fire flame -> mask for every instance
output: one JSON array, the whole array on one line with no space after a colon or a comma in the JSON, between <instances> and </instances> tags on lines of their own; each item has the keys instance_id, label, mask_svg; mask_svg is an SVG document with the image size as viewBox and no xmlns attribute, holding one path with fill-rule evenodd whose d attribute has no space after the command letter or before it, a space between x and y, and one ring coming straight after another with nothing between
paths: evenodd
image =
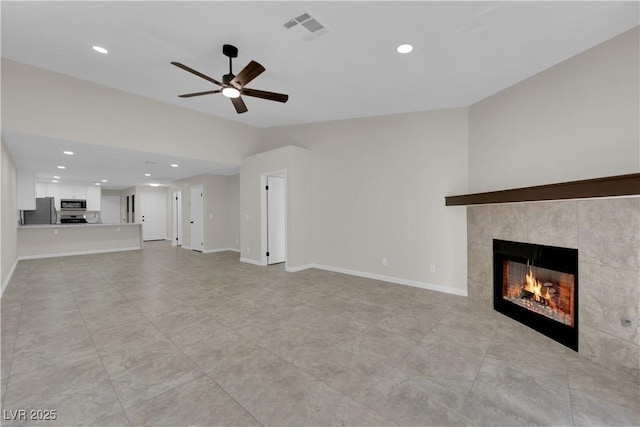
<instances>
[{"instance_id":1,"label":"fire flame","mask_svg":"<svg viewBox=\"0 0 640 427\"><path fill-rule=\"evenodd\" d=\"M549 292L549 287L544 286L543 282L537 280L533 273L532 267L529 267L529 271L525 277L525 283L522 288L523 290L527 291L533 295L533 300L540 303L544 304L555 310L559 309L558 308L556 303L552 297Z\"/></svg>"},{"instance_id":2,"label":"fire flame","mask_svg":"<svg viewBox=\"0 0 640 427\"><path fill-rule=\"evenodd\" d=\"M534 300L538 302L546 302L550 300L550 297L547 289L543 287L543 283L536 279L531 268L529 268L529 272L525 275L526 280L523 289L533 294L534 296Z\"/></svg>"}]
</instances>

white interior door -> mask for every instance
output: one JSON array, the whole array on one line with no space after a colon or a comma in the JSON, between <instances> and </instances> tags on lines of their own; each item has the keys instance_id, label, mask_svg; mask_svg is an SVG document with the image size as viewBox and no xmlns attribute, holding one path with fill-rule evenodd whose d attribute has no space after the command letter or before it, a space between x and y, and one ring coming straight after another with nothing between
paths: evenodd
<instances>
[{"instance_id":1,"label":"white interior door","mask_svg":"<svg viewBox=\"0 0 640 427\"><path fill-rule=\"evenodd\" d=\"M191 245L190 244L192 250L203 251L203 245L204 235L203 226L203 189L202 185L191 186L191 207L190 211Z\"/></svg>"},{"instance_id":2,"label":"white interior door","mask_svg":"<svg viewBox=\"0 0 640 427\"><path fill-rule=\"evenodd\" d=\"M267 176L267 219L267 263L272 264L285 262L286 254L286 230L285 209L286 205L285 196L285 181L284 177L276 176Z\"/></svg>"},{"instance_id":3,"label":"white interior door","mask_svg":"<svg viewBox=\"0 0 640 427\"><path fill-rule=\"evenodd\" d=\"M101 222L107 224L119 224L121 211L120 210L120 196L102 196L101 201L101 209L100 214Z\"/></svg>"},{"instance_id":4,"label":"white interior door","mask_svg":"<svg viewBox=\"0 0 640 427\"><path fill-rule=\"evenodd\" d=\"M160 193L143 193L141 201L141 215L143 238L144 241L153 240L164 240L166 237L166 194Z\"/></svg>"},{"instance_id":5,"label":"white interior door","mask_svg":"<svg viewBox=\"0 0 640 427\"><path fill-rule=\"evenodd\" d=\"M172 197L172 202L173 206L172 210L173 214L173 240L172 245L182 246L182 200L181 191L174 191Z\"/></svg>"}]
</instances>

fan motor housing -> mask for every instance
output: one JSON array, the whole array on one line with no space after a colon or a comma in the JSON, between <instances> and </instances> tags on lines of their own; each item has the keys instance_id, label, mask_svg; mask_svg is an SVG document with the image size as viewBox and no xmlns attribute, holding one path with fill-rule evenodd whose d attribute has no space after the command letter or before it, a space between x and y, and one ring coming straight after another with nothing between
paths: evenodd
<instances>
[{"instance_id":1,"label":"fan motor housing","mask_svg":"<svg viewBox=\"0 0 640 427\"><path fill-rule=\"evenodd\" d=\"M234 74L231 73L223 75L222 80L223 84L228 85L229 85L235 76Z\"/></svg>"}]
</instances>

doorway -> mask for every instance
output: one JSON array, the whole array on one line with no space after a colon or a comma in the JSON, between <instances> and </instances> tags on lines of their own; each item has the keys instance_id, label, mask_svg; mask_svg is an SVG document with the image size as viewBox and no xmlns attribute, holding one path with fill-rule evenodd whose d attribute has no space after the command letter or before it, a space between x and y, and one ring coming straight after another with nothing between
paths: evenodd
<instances>
[{"instance_id":1,"label":"doorway","mask_svg":"<svg viewBox=\"0 0 640 427\"><path fill-rule=\"evenodd\" d=\"M121 215L121 209L120 204L121 200L120 196L103 195L101 198L101 204L100 219L102 223L107 224L119 224L121 221L120 217Z\"/></svg>"},{"instance_id":2,"label":"doorway","mask_svg":"<svg viewBox=\"0 0 640 427\"><path fill-rule=\"evenodd\" d=\"M190 245L192 250L203 251L204 247L203 242L204 238L203 235L204 231L203 226L203 185L195 185L190 188L191 197L190 222L190 231L191 243Z\"/></svg>"},{"instance_id":3,"label":"doorway","mask_svg":"<svg viewBox=\"0 0 640 427\"><path fill-rule=\"evenodd\" d=\"M182 246L182 199L181 190L173 191L172 197L173 235L172 246Z\"/></svg>"},{"instance_id":4,"label":"doorway","mask_svg":"<svg viewBox=\"0 0 640 427\"><path fill-rule=\"evenodd\" d=\"M263 253L266 258L266 264L269 265L286 262L286 175L285 170L264 175L262 179L264 191L262 213L263 211L263 245L264 249Z\"/></svg>"},{"instance_id":5,"label":"doorway","mask_svg":"<svg viewBox=\"0 0 640 427\"><path fill-rule=\"evenodd\" d=\"M145 241L154 240L166 240L166 193L143 193L141 200L141 216L143 240Z\"/></svg>"}]
</instances>

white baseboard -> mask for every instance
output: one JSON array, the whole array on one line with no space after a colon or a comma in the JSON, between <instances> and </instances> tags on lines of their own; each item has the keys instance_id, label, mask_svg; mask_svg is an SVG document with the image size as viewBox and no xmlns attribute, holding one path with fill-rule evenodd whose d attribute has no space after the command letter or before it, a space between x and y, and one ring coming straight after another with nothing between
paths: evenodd
<instances>
[{"instance_id":1,"label":"white baseboard","mask_svg":"<svg viewBox=\"0 0 640 427\"><path fill-rule=\"evenodd\" d=\"M119 252L126 251L141 250L140 246L132 247L112 249L107 249L86 251L68 252L48 254L28 255L18 257L18 260L23 260L36 259L58 257L85 255L107 253Z\"/></svg>"},{"instance_id":2,"label":"white baseboard","mask_svg":"<svg viewBox=\"0 0 640 427\"><path fill-rule=\"evenodd\" d=\"M285 266L285 272L297 272L313 268L349 275L377 280L381 281L424 289L461 296L468 296L467 290L463 290L440 285L383 275L331 266L310 263L308 264L292 267ZM241 257L239 261L261 266L267 265L258 261Z\"/></svg>"},{"instance_id":3,"label":"white baseboard","mask_svg":"<svg viewBox=\"0 0 640 427\"><path fill-rule=\"evenodd\" d=\"M0 297L2 296L10 281L17 265L19 260L20 259L16 259L8 275L2 285L0 292Z\"/></svg>"},{"instance_id":4,"label":"white baseboard","mask_svg":"<svg viewBox=\"0 0 640 427\"><path fill-rule=\"evenodd\" d=\"M206 249L201 252L207 254L212 253L225 252L229 251L236 252L240 252L240 250L239 249L231 248L220 248L216 249Z\"/></svg>"},{"instance_id":5,"label":"white baseboard","mask_svg":"<svg viewBox=\"0 0 640 427\"><path fill-rule=\"evenodd\" d=\"M247 258L240 258L241 263L242 262L260 266L265 266L268 265L260 261Z\"/></svg>"},{"instance_id":6,"label":"white baseboard","mask_svg":"<svg viewBox=\"0 0 640 427\"><path fill-rule=\"evenodd\" d=\"M306 265L297 266L293 267L285 266L285 271L288 272L297 272L313 268L317 268L315 266L315 264L304 264Z\"/></svg>"},{"instance_id":7,"label":"white baseboard","mask_svg":"<svg viewBox=\"0 0 640 427\"><path fill-rule=\"evenodd\" d=\"M468 296L467 290L463 290L444 286L411 280L365 272L353 270L330 266L316 264L312 264L310 268L314 268L366 278L388 282L402 285L409 286L462 296Z\"/></svg>"}]
</instances>

